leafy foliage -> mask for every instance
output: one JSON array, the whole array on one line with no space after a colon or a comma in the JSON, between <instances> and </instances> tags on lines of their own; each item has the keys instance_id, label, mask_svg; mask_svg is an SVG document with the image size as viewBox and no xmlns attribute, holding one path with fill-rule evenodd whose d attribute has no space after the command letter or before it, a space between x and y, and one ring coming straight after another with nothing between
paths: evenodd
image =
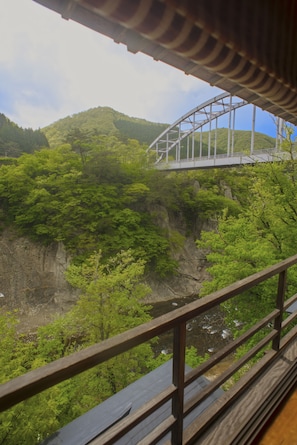
<instances>
[{"instance_id":1,"label":"leafy foliage","mask_svg":"<svg viewBox=\"0 0 297 445\"><path fill-rule=\"evenodd\" d=\"M89 257L83 264L78 266L73 264L68 268L67 275L68 281L75 287L80 289L82 293L79 301L76 307L72 312L72 316L80 326L81 336L85 343L92 343L102 341L112 336L149 320L147 313L148 308L138 303L149 293L149 289L144 285L139 283L139 278L144 274L144 261L140 260L136 263L133 258L130 251L123 251L110 260L105 265L101 261L102 255L100 252ZM112 317L109 316L113 313Z\"/></svg>"},{"instance_id":2,"label":"leafy foliage","mask_svg":"<svg viewBox=\"0 0 297 445\"><path fill-rule=\"evenodd\" d=\"M23 155L14 163L3 164L1 168L0 187L0 203L3 210L3 222L16 225L20 232L38 241L48 244L54 241L62 241L73 254L84 257L94 250L101 249L105 260L123 249L133 249L135 257L146 260L148 270L152 270L162 277L174 273L178 264L171 258L171 251L178 247L169 228L162 223L156 225L154 209L161 205L176 215L181 213L191 229L195 224L198 217L205 220L213 217L227 207L232 215L238 211L236 202L231 199L224 197L217 178L210 179L202 173L176 174L165 174L148 168L145 148L134 139L125 143L114 136L87 134L74 129L68 136L69 143L52 149L43 149L31 155Z\"/></svg>"},{"instance_id":3,"label":"leafy foliage","mask_svg":"<svg viewBox=\"0 0 297 445\"><path fill-rule=\"evenodd\" d=\"M155 224L143 204L149 189L141 180L136 153L141 151L137 144L132 143L132 153L128 157L129 149L117 140L105 138L96 148L91 148L83 162L79 153L75 153L68 144L54 149L43 149L33 155L22 155L14 165L5 165L1 166L0 191L0 198L6 222L15 224L21 232L41 242L63 241L67 248L77 255L88 255L91 251L101 248L105 259L123 249L133 248L138 258L142 258L161 275L174 270L177 264L170 260L170 241ZM125 153L126 162L121 163L116 156L119 150L117 143ZM106 150L107 144L111 144L112 150ZM135 164L130 161L133 152Z\"/></svg>"},{"instance_id":4,"label":"leafy foliage","mask_svg":"<svg viewBox=\"0 0 297 445\"><path fill-rule=\"evenodd\" d=\"M209 271L213 280L204 284L202 295L214 291L243 278L270 265L278 262L296 253L296 235L297 209L295 197L296 193L297 166L294 154L294 144L290 142L290 131L286 143L289 155L289 160L276 162L265 165L261 164L251 169L245 169L249 193L246 197L246 203L241 212L237 217L225 215L218 220L218 228L216 232L204 232L197 243L199 247L205 249L207 258L210 263ZM259 316L269 312L275 304L276 292L276 279L271 279L245 294L224 305L227 317L232 328L232 320L239 319L246 327L255 322ZM296 288L297 282L296 269L290 269L288 295L292 295L292 289Z\"/></svg>"},{"instance_id":5,"label":"leafy foliage","mask_svg":"<svg viewBox=\"0 0 297 445\"><path fill-rule=\"evenodd\" d=\"M293 145L287 140L288 161L237 169L213 170L211 176L208 172L167 173L150 169L143 143L157 130L145 121L138 120L136 127L132 121L110 109L93 109L86 115L80 114L54 124L45 130L53 148L46 148L21 155L17 159L1 162L0 191L1 223L14 225L21 233L46 244L61 240L76 259L67 272L68 281L81 291L81 298L71 312L39 330L35 342L25 341L17 335L14 314L0 315L0 378L2 382L77 350L120 333L149 319L148 308L140 303L149 290L140 282L146 268L155 271L161 277L174 273L177 264L172 258L172 252L183 244L184 235L171 229L169 222L171 215L187 227L189 232L199 235L197 227L210 220L217 222L217 231L203 232L198 245L206 251L213 280L204 284L204 294L223 287L296 252L296 164ZM154 358L150 345L146 344L116 359L94 368L13 408L0 417L0 443L25 444L35 443L102 401L160 363L164 358ZM235 335L234 320L244 321L246 327L272 307L275 297L273 280L224 306L226 318ZM194 367L206 358L197 357L197 351L191 347L187 352L187 363ZM34 416L36 406L47 414L47 418ZM292 270L290 280L293 286L297 285L297 272ZM129 137L139 138L140 142Z\"/></svg>"},{"instance_id":6,"label":"leafy foliage","mask_svg":"<svg viewBox=\"0 0 297 445\"><path fill-rule=\"evenodd\" d=\"M105 264L101 263L101 253L93 254L81 267L73 266L67 271L70 282L82 290L82 295L77 304L67 315L46 326L39 328L36 342L24 341L16 334L16 319L13 314L0 314L1 353L0 358L0 379L1 383L94 343L120 333L129 328L149 320L148 307L141 304L141 300L150 290L140 282L144 269L143 261L134 261L131 252L122 252ZM159 360L155 360L150 344L144 344L132 350L56 386L14 407L0 415L0 444L8 443L12 445L22 444L29 445L36 443L129 384L159 364ZM46 416L36 415L36 411L46 413Z\"/></svg>"}]
</instances>

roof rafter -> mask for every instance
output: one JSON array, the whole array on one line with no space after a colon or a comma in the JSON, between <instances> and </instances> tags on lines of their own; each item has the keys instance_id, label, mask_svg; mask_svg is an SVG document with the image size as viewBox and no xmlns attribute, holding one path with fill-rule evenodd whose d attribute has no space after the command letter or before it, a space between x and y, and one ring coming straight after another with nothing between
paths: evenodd
<instances>
[{"instance_id":1,"label":"roof rafter","mask_svg":"<svg viewBox=\"0 0 297 445\"><path fill-rule=\"evenodd\" d=\"M297 125L297 0L201 0L197 1L167 0L116 0L112 1L106 0L33 0L61 14L64 18L74 20L111 38L118 43L123 43L134 53L139 51L175 67L189 74L231 93L235 91L237 96L266 110L273 110L273 113L292 123Z\"/></svg>"}]
</instances>

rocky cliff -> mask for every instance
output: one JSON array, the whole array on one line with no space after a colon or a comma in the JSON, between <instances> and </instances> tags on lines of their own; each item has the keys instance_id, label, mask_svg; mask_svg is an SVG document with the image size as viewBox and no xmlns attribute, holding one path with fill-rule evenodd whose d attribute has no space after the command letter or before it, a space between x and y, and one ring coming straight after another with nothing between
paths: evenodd
<instances>
[{"instance_id":1,"label":"rocky cliff","mask_svg":"<svg viewBox=\"0 0 297 445\"><path fill-rule=\"evenodd\" d=\"M48 322L55 315L67 311L78 297L78 293L67 284L64 273L71 260L62 243L54 243L48 246L44 246L33 242L26 238L17 236L12 230L5 230L0 237L0 306L8 310L17 309L23 328L31 327ZM197 248L195 242L195 236L185 237L183 223L169 216L165 207L153 208L156 222L170 233L175 233L180 238L178 247L173 250L172 254L179 264L177 275L169 279L161 280L151 277L146 280L153 291L146 301L151 303L159 301L180 298L198 294L202 283L207 277L205 260L204 256Z\"/></svg>"},{"instance_id":2,"label":"rocky cliff","mask_svg":"<svg viewBox=\"0 0 297 445\"><path fill-rule=\"evenodd\" d=\"M195 225L191 230L189 235L189 230L186 226L185 221L182 215L170 214L164 206L155 206L149 209L155 223L164 230L168 234L170 238L178 239L177 243L172 242L172 247L171 256L178 262L179 266L176 275L167 279L159 280L155 278L147 280L152 290L152 294L148 298L148 302L155 302L191 296L199 294L203 281L209 278L206 268L205 252L199 251L194 240L198 239L202 230L213 230L216 224L209 221L201 221L198 217Z\"/></svg>"},{"instance_id":3,"label":"rocky cliff","mask_svg":"<svg viewBox=\"0 0 297 445\"><path fill-rule=\"evenodd\" d=\"M63 312L68 309L75 300L77 296L73 289L66 283L64 276L64 272L69 264L70 258L64 248L62 243L54 243L49 246L44 246L33 242L23 237L18 237L12 230L5 230L0 237L0 306L8 310L13 310L17 309L20 318L24 326L31 323L36 324L42 324L50 320L52 314Z\"/></svg>"}]
</instances>

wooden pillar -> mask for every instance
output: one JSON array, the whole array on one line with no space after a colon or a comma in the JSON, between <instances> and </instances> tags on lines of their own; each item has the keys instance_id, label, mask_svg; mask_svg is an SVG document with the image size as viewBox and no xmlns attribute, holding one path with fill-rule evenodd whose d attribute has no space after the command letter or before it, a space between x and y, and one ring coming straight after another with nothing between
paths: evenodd
<instances>
[{"instance_id":1,"label":"wooden pillar","mask_svg":"<svg viewBox=\"0 0 297 445\"><path fill-rule=\"evenodd\" d=\"M186 334L186 323L182 323L174 329L173 360L173 383L176 387L177 391L173 397L172 404L172 413L176 420L175 424L172 431L172 445L181 445L183 438L183 420L184 398L184 385L185 363L185 356Z\"/></svg>"},{"instance_id":2,"label":"wooden pillar","mask_svg":"<svg viewBox=\"0 0 297 445\"><path fill-rule=\"evenodd\" d=\"M278 287L278 291L276 301L276 307L279 311L279 315L275 318L274 323L274 329L278 330L278 334L274 339L272 345L272 349L278 352L280 343L281 335L281 329L283 314L284 299L285 295L286 286L287 270L283 270L279 275Z\"/></svg>"}]
</instances>

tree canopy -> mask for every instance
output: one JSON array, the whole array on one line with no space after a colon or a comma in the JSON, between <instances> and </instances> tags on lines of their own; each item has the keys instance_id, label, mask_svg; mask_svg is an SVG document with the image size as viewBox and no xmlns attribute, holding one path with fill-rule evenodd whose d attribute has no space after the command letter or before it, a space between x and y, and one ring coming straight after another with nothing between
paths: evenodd
<instances>
[{"instance_id":1,"label":"tree canopy","mask_svg":"<svg viewBox=\"0 0 297 445\"><path fill-rule=\"evenodd\" d=\"M16 332L17 320L14 314L0 314L0 382L5 381L93 343L102 341L125 330L149 320L149 308L141 303L149 290L143 283L144 274L149 271L161 278L175 273L178 265L172 253L182 245L187 235L198 237L205 222L216 230L203 231L197 246L205 251L212 280L204 284L201 296L225 286L296 253L297 209L296 197L297 167L294 151L295 147L289 136L285 142L288 158L284 161L241 168L177 173L157 171L150 166L144 143L128 137L132 134L131 125L122 117L116 116L117 127L107 122L105 135L82 123L77 128L74 117L72 127L67 126L67 134L53 126L48 129L52 141L59 141L54 148L45 148L29 151L8 162L2 162L0 169L0 226L12 225L18 232L44 244L61 240L74 259L66 274L69 283L80 291L79 301L68 314L39 329L33 341L23 338ZM160 363L162 357L155 358L150 344L145 344L138 348L55 387L5 412L0 419L0 443L19 444L21 439L24 445L35 443L105 399ZM275 283L271 281L223 306L227 321L236 336L238 322L246 329L259 315L269 311L275 301ZM191 365L199 362L196 351L192 347L187 355ZM181 232L173 231L169 223L169 215L181 224ZM290 286L297 287L297 273L294 268L290 273ZM47 418L36 417L36 406L47 413ZM119 136L118 131L120 127L126 131L126 137ZM140 121L137 129L141 133L146 124ZM93 121L98 118L94 111Z\"/></svg>"},{"instance_id":2,"label":"tree canopy","mask_svg":"<svg viewBox=\"0 0 297 445\"><path fill-rule=\"evenodd\" d=\"M1 165L0 188L0 204L2 211L2 224L12 224L22 233L37 241L48 244L54 241L62 241L66 247L74 256L84 258L95 250L101 249L104 260L122 250L132 249L136 257L145 260L148 269L155 272L161 277L174 273L178 264L172 257L172 249L176 247L176 238L167 225L155 223L157 210L161 205L174 215L182 215L190 230L198 218L206 220L227 207L232 214L238 213L238 206L235 201L224 196L224 192L218 185L218 179L211 180L204 174L164 174L149 167L144 146L135 140L129 140L126 144L114 136L99 136L89 139L79 139L83 134L76 132L69 143L53 148L45 148L30 154L23 154L14 163Z\"/></svg>"},{"instance_id":3,"label":"tree canopy","mask_svg":"<svg viewBox=\"0 0 297 445\"><path fill-rule=\"evenodd\" d=\"M70 267L67 275L71 284L81 290L81 297L70 312L47 325L39 328L36 337L33 341L19 336L16 331L17 319L14 314L0 314L0 384L22 374L94 343L108 338L149 320L149 306L142 305L141 301L150 290L140 282L144 269L144 261L134 261L130 251L120 253L106 263L102 264L100 252L94 253L83 265ZM18 445L31 445L39 442L45 437L101 402L158 365L159 361L155 359L150 344L144 344L103 364L81 374L19 404L0 415L0 444Z\"/></svg>"},{"instance_id":4,"label":"tree canopy","mask_svg":"<svg viewBox=\"0 0 297 445\"><path fill-rule=\"evenodd\" d=\"M42 147L48 147L49 144L45 135L41 130L32 130L31 128L23 129L18 126L9 120L4 114L0 113L0 157L19 157L23 153L32 153Z\"/></svg>"},{"instance_id":5,"label":"tree canopy","mask_svg":"<svg viewBox=\"0 0 297 445\"><path fill-rule=\"evenodd\" d=\"M283 147L288 151L288 159L281 161L277 159L272 163L258 165L252 168L246 167L243 171L247 181L247 190L245 202L238 216L232 216L225 213L218 220L217 231L203 232L200 240L196 242L200 248L205 249L207 259L210 265L208 269L212 279L204 283L201 295L220 289L232 283L280 261L296 253L297 217L297 204L296 200L297 188L297 162L294 155L295 145L291 140L291 132L290 127ZM232 320L238 319L247 326L255 321L259 315L269 312L275 304L276 292L275 279L261 285L225 306L232 328ZM297 273L296 268L291 268L289 278L288 295L292 295L297 283Z\"/></svg>"}]
</instances>

